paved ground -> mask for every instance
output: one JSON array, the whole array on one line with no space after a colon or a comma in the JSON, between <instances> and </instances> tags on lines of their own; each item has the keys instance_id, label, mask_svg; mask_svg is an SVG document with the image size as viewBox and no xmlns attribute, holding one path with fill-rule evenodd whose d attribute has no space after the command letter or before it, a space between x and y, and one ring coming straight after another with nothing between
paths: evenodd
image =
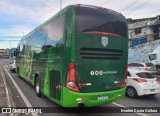
<instances>
[{"instance_id":1,"label":"paved ground","mask_svg":"<svg viewBox=\"0 0 160 116\"><path fill-rule=\"evenodd\" d=\"M8 106L7 103L8 105L7 101L6 88L5 90L4 79L3 81L4 77L1 76L3 76L2 72L2 68L0 65L0 107L7 107Z\"/></svg>"},{"instance_id":2,"label":"paved ground","mask_svg":"<svg viewBox=\"0 0 160 116\"><path fill-rule=\"evenodd\" d=\"M31 107L49 107L53 108L54 111L55 109L55 107L60 107L57 104L52 102L45 97L40 98L35 95L35 91L33 87L28 83L24 80L20 78L17 77L19 76L15 73L11 73L9 70L9 61L5 60L3 60L2 65L5 67L0 67L0 87L2 86L2 92L0 88L0 93L0 94L4 92L5 92L5 88L3 84L2 77L2 72L5 79L6 84L9 92L10 99L10 103L12 107L26 107L27 105L31 105ZM138 115L145 116L150 116L148 115L155 116L159 116L159 114L149 113L150 114L142 113L117 113L119 114L113 113L100 113L101 112L101 108L106 108L106 110L113 110L112 107L116 107L121 108L126 107L124 108L133 107L156 107L160 107L160 94L157 94L157 95L153 97L149 96L139 97L137 99L133 99L126 97L123 99L111 104L103 105L98 107L97 112L99 111L99 113L85 113L84 112L83 116L97 116L97 115L101 116L105 116L107 115L112 116L116 115L123 116L140 116ZM75 110L71 113L65 113L65 111L61 110L62 113L43 114L37 114L40 116L51 116L55 115L62 116L78 116L83 114L77 114ZM17 85L21 91L22 92L19 92L13 83L13 79ZM2 94L4 95L3 98L6 99L1 101L7 102L6 94ZM7 106L7 103L1 104L1 102L0 103L1 107ZM32 114L24 114L28 116L35 116ZM24 97L25 95L26 99L24 101ZM21 116L23 115L18 115ZM10 78L9 76L10 74Z\"/></svg>"}]
</instances>

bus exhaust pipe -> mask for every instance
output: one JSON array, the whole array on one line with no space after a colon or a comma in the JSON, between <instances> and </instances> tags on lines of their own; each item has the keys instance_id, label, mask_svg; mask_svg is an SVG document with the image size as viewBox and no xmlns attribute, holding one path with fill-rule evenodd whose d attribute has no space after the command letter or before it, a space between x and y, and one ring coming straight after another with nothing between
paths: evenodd
<instances>
[{"instance_id":1,"label":"bus exhaust pipe","mask_svg":"<svg viewBox=\"0 0 160 116\"><path fill-rule=\"evenodd\" d=\"M78 107L85 107L85 104L82 102L78 102Z\"/></svg>"}]
</instances>

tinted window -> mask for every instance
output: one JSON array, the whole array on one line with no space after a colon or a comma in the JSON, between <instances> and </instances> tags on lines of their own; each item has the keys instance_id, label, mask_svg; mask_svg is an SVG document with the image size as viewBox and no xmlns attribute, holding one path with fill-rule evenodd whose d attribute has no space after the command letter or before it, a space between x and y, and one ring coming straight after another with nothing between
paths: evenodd
<instances>
[{"instance_id":1,"label":"tinted window","mask_svg":"<svg viewBox=\"0 0 160 116\"><path fill-rule=\"evenodd\" d=\"M144 65L138 63L134 63L134 67L144 67Z\"/></svg>"},{"instance_id":2,"label":"tinted window","mask_svg":"<svg viewBox=\"0 0 160 116\"><path fill-rule=\"evenodd\" d=\"M133 67L134 65L134 63L131 63L127 65L130 67Z\"/></svg>"},{"instance_id":3,"label":"tinted window","mask_svg":"<svg viewBox=\"0 0 160 116\"><path fill-rule=\"evenodd\" d=\"M48 23L47 28L47 39L46 46L49 47L55 46L57 42L61 40L63 38L65 23L65 14L63 14L59 16L54 19L50 22Z\"/></svg>"},{"instance_id":4,"label":"tinted window","mask_svg":"<svg viewBox=\"0 0 160 116\"><path fill-rule=\"evenodd\" d=\"M156 54L150 54L149 57L150 60L156 60Z\"/></svg>"},{"instance_id":5,"label":"tinted window","mask_svg":"<svg viewBox=\"0 0 160 116\"><path fill-rule=\"evenodd\" d=\"M126 38L128 38L127 34L127 30L126 21L124 17L117 13L113 11L109 10L100 10L92 8L82 7L77 7L76 12L76 32L87 32L92 31L107 32L116 34Z\"/></svg>"},{"instance_id":6,"label":"tinted window","mask_svg":"<svg viewBox=\"0 0 160 116\"><path fill-rule=\"evenodd\" d=\"M127 65L130 67L144 67L144 65L143 64L135 63L131 63Z\"/></svg>"},{"instance_id":7,"label":"tinted window","mask_svg":"<svg viewBox=\"0 0 160 116\"><path fill-rule=\"evenodd\" d=\"M129 72L128 72L127 76L131 76Z\"/></svg>"},{"instance_id":8,"label":"tinted window","mask_svg":"<svg viewBox=\"0 0 160 116\"><path fill-rule=\"evenodd\" d=\"M153 75L147 72L140 72L142 73L137 73L136 75L142 78L151 79L155 78Z\"/></svg>"},{"instance_id":9,"label":"tinted window","mask_svg":"<svg viewBox=\"0 0 160 116\"><path fill-rule=\"evenodd\" d=\"M22 38L19 44L18 51L18 55L20 55L18 56L23 55L24 47L24 38Z\"/></svg>"},{"instance_id":10,"label":"tinted window","mask_svg":"<svg viewBox=\"0 0 160 116\"><path fill-rule=\"evenodd\" d=\"M46 42L46 36L47 38L46 33L47 30L45 25L44 27L38 30L34 33L32 38L34 38L33 41L34 45L33 43L34 47L34 51L37 53L39 53L43 50L43 46L44 46Z\"/></svg>"},{"instance_id":11,"label":"tinted window","mask_svg":"<svg viewBox=\"0 0 160 116\"><path fill-rule=\"evenodd\" d=\"M151 63L147 63L145 64L149 67L155 66Z\"/></svg>"}]
</instances>

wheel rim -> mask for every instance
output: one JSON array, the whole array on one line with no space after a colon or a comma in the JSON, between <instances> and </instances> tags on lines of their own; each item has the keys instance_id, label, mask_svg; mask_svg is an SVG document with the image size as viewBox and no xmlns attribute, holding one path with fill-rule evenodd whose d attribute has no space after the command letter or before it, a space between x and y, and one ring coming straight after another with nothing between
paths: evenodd
<instances>
[{"instance_id":1,"label":"wheel rim","mask_svg":"<svg viewBox=\"0 0 160 116\"><path fill-rule=\"evenodd\" d=\"M38 81L36 84L36 92L39 93L39 91L40 87Z\"/></svg>"},{"instance_id":2,"label":"wheel rim","mask_svg":"<svg viewBox=\"0 0 160 116\"><path fill-rule=\"evenodd\" d=\"M127 91L128 96L133 97L135 94L134 90L132 88L128 88Z\"/></svg>"}]
</instances>

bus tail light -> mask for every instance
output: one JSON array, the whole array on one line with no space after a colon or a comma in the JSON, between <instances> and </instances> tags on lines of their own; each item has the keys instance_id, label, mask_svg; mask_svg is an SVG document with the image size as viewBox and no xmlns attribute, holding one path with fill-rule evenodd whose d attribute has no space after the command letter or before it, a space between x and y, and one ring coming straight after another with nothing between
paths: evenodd
<instances>
[{"instance_id":1,"label":"bus tail light","mask_svg":"<svg viewBox=\"0 0 160 116\"><path fill-rule=\"evenodd\" d=\"M125 87L127 82L127 77L128 69L128 65L126 63L124 74L124 80L122 81L121 88Z\"/></svg>"},{"instance_id":2,"label":"bus tail light","mask_svg":"<svg viewBox=\"0 0 160 116\"><path fill-rule=\"evenodd\" d=\"M124 17L125 16L121 13L119 13L119 15Z\"/></svg>"},{"instance_id":3,"label":"bus tail light","mask_svg":"<svg viewBox=\"0 0 160 116\"><path fill-rule=\"evenodd\" d=\"M66 87L71 90L76 92L80 92L80 90L76 82L76 77L75 64L74 63L70 63L68 66L67 74Z\"/></svg>"},{"instance_id":4,"label":"bus tail light","mask_svg":"<svg viewBox=\"0 0 160 116\"><path fill-rule=\"evenodd\" d=\"M81 6L81 4L77 4L74 6L79 7Z\"/></svg>"},{"instance_id":5,"label":"bus tail light","mask_svg":"<svg viewBox=\"0 0 160 116\"><path fill-rule=\"evenodd\" d=\"M134 78L132 79L136 81L139 83L147 82L148 81L144 79Z\"/></svg>"}]
</instances>

